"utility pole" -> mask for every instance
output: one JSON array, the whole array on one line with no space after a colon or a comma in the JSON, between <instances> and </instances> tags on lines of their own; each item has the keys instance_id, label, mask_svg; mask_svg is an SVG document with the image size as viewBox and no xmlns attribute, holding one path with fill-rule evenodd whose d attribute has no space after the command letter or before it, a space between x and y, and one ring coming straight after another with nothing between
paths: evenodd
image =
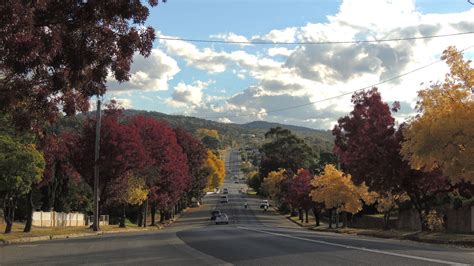
<instances>
[{"instance_id":1,"label":"utility pole","mask_svg":"<svg viewBox=\"0 0 474 266\"><path fill-rule=\"evenodd\" d=\"M95 146L94 169L94 212L93 231L100 231L99 218L99 200L100 202L99 193L99 168L98 163L99 157L100 139L101 117L101 102L98 96L97 102L96 119L96 125Z\"/></svg>"}]
</instances>

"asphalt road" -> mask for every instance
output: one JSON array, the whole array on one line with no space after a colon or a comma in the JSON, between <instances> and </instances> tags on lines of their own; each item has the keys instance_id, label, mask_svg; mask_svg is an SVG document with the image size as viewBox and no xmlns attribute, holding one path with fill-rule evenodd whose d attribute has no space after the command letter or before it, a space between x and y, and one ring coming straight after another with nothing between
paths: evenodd
<instances>
[{"instance_id":1,"label":"asphalt road","mask_svg":"<svg viewBox=\"0 0 474 266\"><path fill-rule=\"evenodd\" d=\"M220 194L210 195L205 198L204 203L200 208L189 209L174 225L161 231L142 233L133 233L117 234L52 241L37 242L29 244L5 246L0 247L0 265L49 265L53 264L66 265L88 264L105 265L127 265L131 264L154 265L331 265L474 265L474 250L417 243L408 241L402 241L314 232L302 229L271 210L265 212L259 208L260 199L247 196L239 191L245 184L234 184L233 175L240 175L238 157L235 151L227 157L227 167L230 171L224 186L229 188L229 203L219 203ZM209 220L210 210L218 209L230 216L230 225L216 225ZM247 200L249 207L245 209L244 204Z\"/></svg>"}]
</instances>

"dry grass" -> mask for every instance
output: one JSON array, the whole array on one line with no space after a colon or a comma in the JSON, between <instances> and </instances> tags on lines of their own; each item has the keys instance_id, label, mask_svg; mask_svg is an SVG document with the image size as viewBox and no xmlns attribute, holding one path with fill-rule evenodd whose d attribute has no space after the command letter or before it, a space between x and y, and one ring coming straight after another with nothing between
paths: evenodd
<instances>
[{"instance_id":1,"label":"dry grass","mask_svg":"<svg viewBox=\"0 0 474 266\"><path fill-rule=\"evenodd\" d=\"M13 240L33 237L50 236L68 235L81 234L92 234L95 232L88 227L60 227L50 228L32 227L31 232L27 233L23 233L24 224L14 223L12 232L8 234L3 233L5 229L5 224L0 224L0 242L7 242ZM121 232L141 230L146 230L155 229L151 227L143 228L136 227L136 225L128 224L126 228L120 228L116 225L101 226L101 231L106 232Z\"/></svg>"}]
</instances>

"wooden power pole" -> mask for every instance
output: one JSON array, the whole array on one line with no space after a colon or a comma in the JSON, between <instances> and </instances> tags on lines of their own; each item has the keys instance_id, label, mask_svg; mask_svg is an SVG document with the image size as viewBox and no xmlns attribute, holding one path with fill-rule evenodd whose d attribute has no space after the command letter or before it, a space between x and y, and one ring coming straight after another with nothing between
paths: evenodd
<instances>
[{"instance_id":1,"label":"wooden power pole","mask_svg":"<svg viewBox=\"0 0 474 266\"><path fill-rule=\"evenodd\" d=\"M99 218L99 203L100 199L99 194L99 167L98 163L99 157L100 139L101 117L101 102L99 97L97 101L96 120L96 125L95 146L94 169L94 186L93 190L94 196L94 212L93 231L100 231Z\"/></svg>"}]
</instances>

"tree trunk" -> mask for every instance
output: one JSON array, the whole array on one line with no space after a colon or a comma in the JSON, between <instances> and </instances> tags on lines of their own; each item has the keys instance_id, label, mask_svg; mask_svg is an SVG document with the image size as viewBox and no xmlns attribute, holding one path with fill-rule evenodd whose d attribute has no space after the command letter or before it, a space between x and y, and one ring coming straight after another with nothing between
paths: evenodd
<instances>
[{"instance_id":1,"label":"tree trunk","mask_svg":"<svg viewBox=\"0 0 474 266\"><path fill-rule=\"evenodd\" d=\"M308 209L305 209L305 217L306 221L304 222L309 223L308 214Z\"/></svg>"},{"instance_id":2,"label":"tree trunk","mask_svg":"<svg viewBox=\"0 0 474 266\"><path fill-rule=\"evenodd\" d=\"M119 227L124 228L126 227L125 223L126 217L126 204L124 203L122 207L122 218L121 216Z\"/></svg>"},{"instance_id":3,"label":"tree trunk","mask_svg":"<svg viewBox=\"0 0 474 266\"><path fill-rule=\"evenodd\" d=\"M298 211L299 220L302 222L304 221L303 214L303 212L301 208L299 208Z\"/></svg>"},{"instance_id":4,"label":"tree trunk","mask_svg":"<svg viewBox=\"0 0 474 266\"><path fill-rule=\"evenodd\" d=\"M382 229L386 230L389 230L390 228L389 222L390 220L390 211L385 213L384 214L384 228Z\"/></svg>"},{"instance_id":5,"label":"tree trunk","mask_svg":"<svg viewBox=\"0 0 474 266\"><path fill-rule=\"evenodd\" d=\"M347 212L345 211L343 212L342 213L343 219L343 223L342 227L345 228L347 227Z\"/></svg>"},{"instance_id":6,"label":"tree trunk","mask_svg":"<svg viewBox=\"0 0 474 266\"><path fill-rule=\"evenodd\" d=\"M313 213L315 217L316 223L315 225L318 226L320 226L320 212L316 209L318 208L312 208Z\"/></svg>"},{"instance_id":7,"label":"tree trunk","mask_svg":"<svg viewBox=\"0 0 474 266\"><path fill-rule=\"evenodd\" d=\"M155 216L156 214L156 203L152 203L151 208L151 222L150 226L156 226Z\"/></svg>"},{"instance_id":8,"label":"tree trunk","mask_svg":"<svg viewBox=\"0 0 474 266\"><path fill-rule=\"evenodd\" d=\"M7 196L4 203L4 217L6 224L6 225L4 233L6 233L4 234L11 233L14 220L14 217L16 205L16 199L14 198L10 198L9 200L8 196Z\"/></svg>"},{"instance_id":9,"label":"tree trunk","mask_svg":"<svg viewBox=\"0 0 474 266\"><path fill-rule=\"evenodd\" d=\"M142 227L143 217L143 206L141 205L139 205L139 210L137 220L137 225L138 227Z\"/></svg>"},{"instance_id":10,"label":"tree trunk","mask_svg":"<svg viewBox=\"0 0 474 266\"><path fill-rule=\"evenodd\" d=\"M143 217L144 215L143 227L147 227L147 220L148 204L148 198L144 203L144 213Z\"/></svg>"},{"instance_id":11,"label":"tree trunk","mask_svg":"<svg viewBox=\"0 0 474 266\"><path fill-rule=\"evenodd\" d=\"M162 210L160 210L160 223L163 223L165 220L165 212Z\"/></svg>"},{"instance_id":12,"label":"tree trunk","mask_svg":"<svg viewBox=\"0 0 474 266\"><path fill-rule=\"evenodd\" d=\"M337 209L335 211L335 228L339 228L339 213Z\"/></svg>"},{"instance_id":13,"label":"tree trunk","mask_svg":"<svg viewBox=\"0 0 474 266\"><path fill-rule=\"evenodd\" d=\"M33 211L33 187L27 195L27 201L26 199L27 208L27 218L26 223L24 228L24 232L31 232L32 225Z\"/></svg>"},{"instance_id":14,"label":"tree trunk","mask_svg":"<svg viewBox=\"0 0 474 266\"><path fill-rule=\"evenodd\" d=\"M333 211L331 208L329 211L329 228L332 228L332 217Z\"/></svg>"}]
</instances>

